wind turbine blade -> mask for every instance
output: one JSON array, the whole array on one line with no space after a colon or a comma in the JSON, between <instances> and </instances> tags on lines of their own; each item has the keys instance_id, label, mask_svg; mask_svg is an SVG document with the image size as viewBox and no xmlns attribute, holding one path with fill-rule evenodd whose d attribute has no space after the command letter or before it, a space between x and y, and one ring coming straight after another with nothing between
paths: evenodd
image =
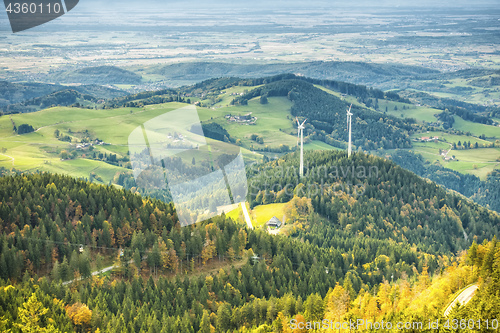
<instances>
[{"instance_id":1,"label":"wind turbine blade","mask_svg":"<svg viewBox=\"0 0 500 333\"><path fill-rule=\"evenodd\" d=\"M296 118L297 124L300 125L298 118L297 116Z\"/></svg>"},{"instance_id":2,"label":"wind turbine blade","mask_svg":"<svg viewBox=\"0 0 500 333\"><path fill-rule=\"evenodd\" d=\"M307 120L307 118L306 118L301 125L302 127L304 124Z\"/></svg>"}]
</instances>

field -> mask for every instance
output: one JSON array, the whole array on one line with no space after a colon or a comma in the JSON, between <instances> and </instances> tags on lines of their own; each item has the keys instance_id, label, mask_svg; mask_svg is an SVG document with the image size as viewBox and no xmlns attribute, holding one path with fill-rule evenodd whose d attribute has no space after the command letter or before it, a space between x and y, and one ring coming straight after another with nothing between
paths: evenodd
<instances>
[{"instance_id":1,"label":"field","mask_svg":"<svg viewBox=\"0 0 500 333\"><path fill-rule=\"evenodd\" d=\"M282 221L283 220L284 210L286 203L273 203L275 204L261 205L257 206L249 213L253 224L256 229L262 226L274 216L275 216Z\"/></svg>"},{"instance_id":2,"label":"field","mask_svg":"<svg viewBox=\"0 0 500 333\"><path fill-rule=\"evenodd\" d=\"M438 137L440 141L448 143L469 142L470 140L471 144L479 143L477 145L489 144L491 141L484 140L473 136L461 135L452 134L444 132L436 131L431 131L423 133L418 133L411 135L412 138L431 137Z\"/></svg>"},{"instance_id":3,"label":"field","mask_svg":"<svg viewBox=\"0 0 500 333\"><path fill-rule=\"evenodd\" d=\"M273 147L277 147L281 144L285 144L290 147L295 146L297 142L296 135L296 130L293 125L293 121L290 112L292 104L286 97L273 97L268 99L268 104L260 104L259 98L255 98L249 101L247 106L235 106L223 107L212 110L205 110L200 113L200 120L213 120L220 124L228 131L230 135L241 140L244 146L249 147L254 146L256 149L263 148L267 145ZM237 115L243 115L252 112L252 116L257 118L256 125L249 125L231 122L224 118L228 114ZM264 143L260 144L250 139L251 134L257 134L264 138Z\"/></svg>"},{"instance_id":4,"label":"field","mask_svg":"<svg viewBox=\"0 0 500 333\"><path fill-rule=\"evenodd\" d=\"M489 172L500 167L500 162L496 160L500 157L500 148L479 148L481 149L463 150L453 150L449 153L456 156L457 161L443 162L443 166L457 171L463 173L468 173L473 174L484 180Z\"/></svg>"},{"instance_id":5,"label":"field","mask_svg":"<svg viewBox=\"0 0 500 333\"><path fill-rule=\"evenodd\" d=\"M245 221L242 208L241 209L241 205L238 205L236 208L230 211L225 213L226 216L233 219L233 220L238 221L238 220L242 222L243 223L245 223ZM244 203L247 205L247 211L249 208L248 203Z\"/></svg>"},{"instance_id":6,"label":"field","mask_svg":"<svg viewBox=\"0 0 500 333\"><path fill-rule=\"evenodd\" d=\"M306 144L304 144L304 149L305 151L310 150L341 150L340 148L334 147L328 144L321 141L316 140L312 140L312 141Z\"/></svg>"},{"instance_id":7,"label":"field","mask_svg":"<svg viewBox=\"0 0 500 333\"><path fill-rule=\"evenodd\" d=\"M461 118L454 115L455 121L452 127L458 130L465 132L469 132L476 136L484 135L489 138L500 138L500 127L470 122L471 121L466 121Z\"/></svg>"},{"instance_id":8,"label":"field","mask_svg":"<svg viewBox=\"0 0 500 333\"><path fill-rule=\"evenodd\" d=\"M500 159L500 148L458 149L454 149L450 150L447 156L451 157L455 156L455 160L446 161L439 154L439 149L446 150L452 148L451 143L466 142L473 144L477 143L481 145L490 143L490 141L485 140L471 136L463 135L458 135L441 132L414 133L411 138L419 138L424 136L431 137L435 136L439 137L439 141L435 142L413 142L413 147L411 150L422 155L429 163L438 163L447 168L463 173L473 174L484 180L487 174L500 166L499 157Z\"/></svg>"},{"instance_id":9,"label":"field","mask_svg":"<svg viewBox=\"0 0 500 333\"><path fill-rule=\"evenodd\" d=\"M257 206L252 210L249 209L248 203L246 203L249 214L252 221L254 228L259 228L261 227L274 216L283 221L285 203L276 203L265 205L261 205ZM239 220L244 223L245 222L240 204L238 207L227 213L225 215L235 220Z\"/></svg>"},{"instance_id":10,"label":"field","mask_svg":"<svg viewBox=\"0 0 500 333\"><path fill-rule=\"evenodd\" d=\"M420 122L434 122L438 120L434 115L443 111L431 108L396 102L383 100L379 100L379 107L378 111L383 112L387 105L387 114L395 117L402 118L413 118ZM397 111L393 108L397 106ZM405 109L401 108L405 105Z\"/></svg>"}]
</instances>

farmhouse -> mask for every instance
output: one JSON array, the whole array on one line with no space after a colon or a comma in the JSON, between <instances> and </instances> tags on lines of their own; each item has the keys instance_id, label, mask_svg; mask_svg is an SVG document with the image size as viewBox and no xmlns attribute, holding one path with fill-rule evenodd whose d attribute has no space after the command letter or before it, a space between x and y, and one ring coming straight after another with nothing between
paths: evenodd
<instances>
[{"instance_id":1,"label":"farmhouse","mask_svg":"<svg viewBox=\"0 0 500 333\"><path fill-rule=\"evenodd\" d=\"M225 118L229 120L231 122L236 122L241 123L252 124L253 125L257 119L256 117L252 117L252 113L250 111L250 113L243 115L233 115L229 114L225 115Z\"/></svg>"},{"instance_id":2,"label":"farmhouse","mask_svg":"<svg viewBox=\"0 0 500 333\"><path fill-rule=\"evenodd\" d=\"M282 224L280 220L275 216L274 216L265 224L269 227L279 228L281 225Z\"/></svg>"},{"instance_id":3,"label":"farmhouse","mask_svg":"<svg viewBox=\"0 0 500 333\"><path fill-rule=\"evenodd\" d=\"M421 141L427 142L434 141L439 139L440 138L436 136L432 137L430 137L424 136L426 137L421 137L420 140Z\"/></svg>"}]
</instances>

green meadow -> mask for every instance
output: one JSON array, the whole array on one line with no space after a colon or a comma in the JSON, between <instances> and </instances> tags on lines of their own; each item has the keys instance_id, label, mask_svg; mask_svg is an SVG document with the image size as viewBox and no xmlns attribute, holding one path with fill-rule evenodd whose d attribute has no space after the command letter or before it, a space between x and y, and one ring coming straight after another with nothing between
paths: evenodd
<instances>
[{"instance_id":1,"label":"green meadow","mask_svg":"<svg viewBox=\"0 0 500 333\"><path fill-rule=\"evenodd\" d=\"M261 205L257 206L249 213L253 224L256 229L262 226L274 216L276 216L279 220L283 221L284 209L287 203L273 203L275 204Z\"/></svg>"},{"instance_id":2,"label":"green meadow","mask_svg":"<svg viewBox=\"0 0 500 333\"><path fill-rule=\"evenodd\" d=\"M304 144L304 150L341 150L341 149L330 145L321 141L315 140L313 140L306 144Z\"/></svg>"},{"instance_id":3,"label":"green meadow","mask_svg":"<svg viewBox=\"0 0 500 333\"><path fill-rule=\"evenodd\" d=\"M436 142L413 142L413 147L411 150L422 155L428 162L434 163L438 163L444 167L466 174L473 174L484 180L489 172L500 167L500 148L457 149L452 149L447 155L456 159L447 162L439 154L439 149L446 150L452 148L451 143L460 143L469 142L474 145L476 142L480 147L484 144L488 144L491 142L469 135L459 135L436 131L432 132L418 133L411 135L412 138L431 137L437 136L440 139Z\"/></svg>"},{"instance_id":4,"label":"green meadow","mask_svg":"<svg viewBox=\"0 0 500 333\"><path fill-rule=\"evenodd\" d=\"M268 99L268 104L261 104L259 98L255 98L249 101L247 105L243 105L223 107L212 110L204 110L200 112L200 119L215 121L225 128L232 137L240 139L245 147L263 148L267 145L271 147L277 147L281 144L285 144L291 147L297 144L296 132L298 131L294 128L293 118L290 114L290 110L292 103L285 97L273 97ZM231 122L224 117L228 114L237 115L244 115L251 112L252 116L257 118L255 125L251 125L234 122ZM250 139L251 134L257 134L264 138L264 143L260 144Z\"/></svg>"},{"instance_id":5,"label":"green meadow","mask_svg":"<svg viewBox=\"0 0 500 333\"><path fill-rule=\"evenodd\" d=\"M259 228L265 225L265 223L275 216L282 221L283 219L286 203L276 203L256 206L250 211L248 203L246 203L249 214L254 228ZM226 212L226 216L239 221L245 222L242 209L239 204L238 207L227 213Z\"/></svg>"},{"instance_id":6,"label":"green meadow","mask_svg":"<svg viewBox=\"0 0 500 333\"><path fill-rule=\"evenodd\" d=\"M458 150L452 150L450 154L456 157L457 161L442 162L443 166L457 171L463 173L468 173L473 174L484 180L489 172L500 167L500 148L478 148L480 149Z\"/></svg>"},{"instance_id":7,"label":"green meadow","mask_svg":"<svg viewBox=\"0 0 500 333\"><path fill-rule=\"evenodd\" d=\"M458 116L454 116L455 120L453 127L458 130L465 132L469 132L475 136L479 136L484 135L489 138L500 138L500 127L496 127L494 126L476 123L464 120Z\"/></svg>"},{"instance_id":8,"label":"green meadow","mask_svg":"<svg viewBox=\"0 0 500 333\"><path fill-rule=\"evenodd\" d=\"M148 106L141 108L124 108L105 110L82 109L67 107L56 107L33 113L0 117L0 166L27 171L46 171L66 174L80 178L89 178L91 173L95 173L101 177L103 183L110 182L118 171L130 171L130 169L87 158L94 152L98 153L115 154L121 158L128 153L128 138L131 132L137 127L151 119L170 111L187 106L181 103L168 103ZM94 151L80 151L75 159L61 160L61 151L73 151L84 131L88 131L92 138L97 138L104 141L106 145L94 146ZM14 133L12 121L18 126L22 124L28 124L34 127L35 132L21 135ZM263 155L250 151L245 148L241 148L246 160L253 161L261 160ZM211 119L213 110L198 108L200 119ZM67 135L73 139L71 143L58 140L53 133L58 129L62 135ZM208 144L215 140L207 139Z\"/></svg>"}]
</instances>

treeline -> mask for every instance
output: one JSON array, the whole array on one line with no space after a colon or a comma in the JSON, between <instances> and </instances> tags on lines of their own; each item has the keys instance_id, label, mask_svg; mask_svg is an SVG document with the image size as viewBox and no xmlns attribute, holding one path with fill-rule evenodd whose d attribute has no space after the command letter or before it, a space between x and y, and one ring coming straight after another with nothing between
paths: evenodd
<instances>
[{"instance_id":1,"label":"treeline","mask_svg":"<svg viewBox=\"0 0 500 333\"><path fill-rule=\"evenodd\" d=\"M452 114L446 108L446 110L436 115L437 119L438 119L443 122L443 127L445 130L450 128L453 127L455 120Z\"/></svg>"},{"instance_id":2,"label":"treeline","mask_svg":"<svg viewBox=\"0 0 500 333\"><path fill-rule=\"evenodd\" d=\"M149 98L155 97L162 98L161 95L175 95L175 91L171 89L161 89L163 90L151 91L147 91L116 98L113 99L106 102L106 106L111 108L123 106L127 105L127 103L139 100L146 100Z\"/></svg>"},{"instance_id":3,"label":"treeline","mask_svg":"<svg viewBox=\"0 0 500 333\"><path fill-rule=\"evenodd\" d=\"M479 204L492 210L500 212L500 173L496 170L492 171L487 177L485 181L481 181L477 176L469 174L463 174L453 170L437 165L426 162L423 157L419 154L403 150L396 150L392 155L392 159L395 163L408 170L409 170L422 177L427 178L447 188L458 192L469 198Z\"/></svg>"},{"instance_id":4,"label":"treeline","mask_svg":"<svg viewBox=\"0 0 500 333\"><path fill-rule=\"evenodd\" d=\"M119 98L115 99L109 101L104 104L104 108L134 107L136 108L141 107L148 105L160 104L164 103L177 102L190 104L191 102L190 98L186 98L175 93L170 90L162 90L157 92L148 92L140 93Z\"/></svg>"}]
</instances>

